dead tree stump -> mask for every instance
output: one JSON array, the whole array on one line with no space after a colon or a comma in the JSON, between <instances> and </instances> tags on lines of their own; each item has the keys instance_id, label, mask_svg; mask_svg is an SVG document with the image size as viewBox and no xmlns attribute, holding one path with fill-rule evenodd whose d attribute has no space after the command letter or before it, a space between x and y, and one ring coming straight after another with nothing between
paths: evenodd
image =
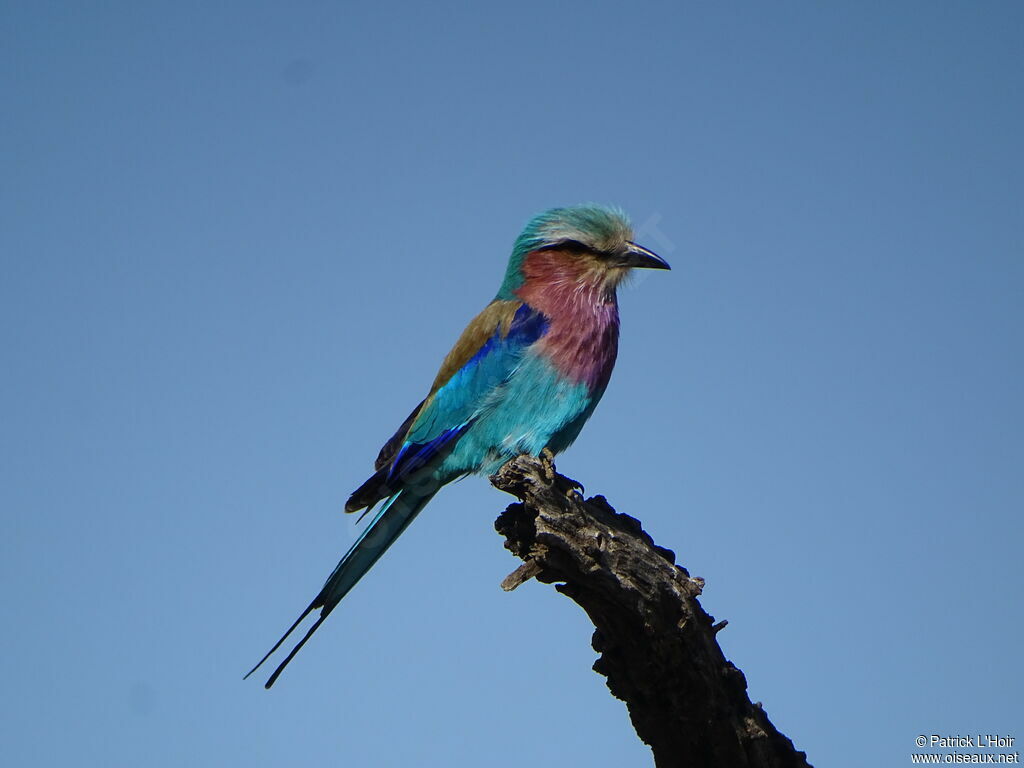
<instances>
[{"instance_id":1,"label":"dead tree stump","mask_svg":"<svg viewBox=\"0 0 1024 768\"><path fill-rule=\"evenodd\" d=\"M583 500L581 485L556 473L550 458L521 456L503 466L490 482L520 499L499 516L494 527L506 538L505 546L525 563L502 582L503 588L510 591L531 577L550 584L580 605L594 623L593 647L600 655L592 668L606 678L611 693L626 703L636 734L652 748L657 768L810 768L805 755L772 725L762 707L749 701L744 674L724 657L715 636L724 626L704 611L697 600L704 583L676 564L673 551L657 546L635 518L616 512L601 495Z\"/></svg>"}]
</instances>

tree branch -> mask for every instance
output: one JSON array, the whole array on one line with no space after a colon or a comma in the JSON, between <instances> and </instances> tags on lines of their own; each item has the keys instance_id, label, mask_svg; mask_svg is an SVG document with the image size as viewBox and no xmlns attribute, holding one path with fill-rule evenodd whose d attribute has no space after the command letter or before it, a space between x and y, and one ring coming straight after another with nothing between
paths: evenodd
<instances>
[{"instance_id":1,"label":"tree branch","mask_svg":"<svg viewBox=\"0 0 1024 768\"><path fill-rule=\"evenodd\" d=\"M715 623L696 600L705 583L675 564L675 553L656 545L635 518L616 512L601 495L584 500L576 482L557 474L549 457L520 456L504 465L490 480L496 487L521 499L498 517L494 527L506 538L505 547L525 562L501 583L509 591L531 578L552 584L584 609L596 627L592 643L600 656L592 668L606 677L611 694L625 702L637 735L652 748L657 768L680 766L707 768L810 768L805 755L774 727L761 707L748 699L744 674L725 658L715 637L727 622Z\"/></svg>"}]
</instances>

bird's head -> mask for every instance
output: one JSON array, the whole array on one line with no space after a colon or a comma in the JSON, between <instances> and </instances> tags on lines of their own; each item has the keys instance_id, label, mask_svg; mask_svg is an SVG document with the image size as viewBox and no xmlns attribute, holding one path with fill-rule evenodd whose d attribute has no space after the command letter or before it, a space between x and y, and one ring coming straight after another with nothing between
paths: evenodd
<instances>
[{"instance_id":1,"label":"bird's head","mask_svg":"<svg viewBox=\"0 0 1024 768\"><path fill-rule=\"evenodd\" d=\"M670 269L668 263L653 252L633 242L633 230L626 215L618 208L590 204L548 210L534 217L526 226L515 242L498 298L514 298L517 291L531 275L543 276L545 272L557 273L563 277L568 274L580 281L592 282L612 290L634 268Z\"/></svg>"}]
</instances>

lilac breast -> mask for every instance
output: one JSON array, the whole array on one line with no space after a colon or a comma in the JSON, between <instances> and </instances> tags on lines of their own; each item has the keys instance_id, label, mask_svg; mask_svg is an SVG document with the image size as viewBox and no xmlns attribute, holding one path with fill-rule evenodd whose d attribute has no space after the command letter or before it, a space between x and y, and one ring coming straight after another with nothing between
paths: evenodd
<instances>
[{"instance_id":1,"label":"lilac breast","mask_svg":"<svg viewBox=\"0 0 1024 768\"><path fill-rule=\"evenodd\" d=\"M520 297L534 308L547 316L549 323L547 331L537 344L537 350L551 361L560 373L575 382L585 382L591 392L604 391L617 356L619 321L616 294L594 276L582 274L569 259L552 260L550 252L536 252L537 260L527 258L529 278L517 292ZM544 259L543 269L537 269L542 255Z\"/></svg>"}]
</instances>

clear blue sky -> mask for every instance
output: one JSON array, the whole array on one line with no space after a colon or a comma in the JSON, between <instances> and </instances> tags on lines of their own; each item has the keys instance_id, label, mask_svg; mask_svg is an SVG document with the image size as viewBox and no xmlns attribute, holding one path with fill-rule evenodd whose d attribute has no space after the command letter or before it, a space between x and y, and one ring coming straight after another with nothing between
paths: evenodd
<instances>
[{"instance_id":1,"label":"clear blue sky","mask_svg":"<svg viewBox=\"0 0 1024 768\"><path fill-rule=\"evenodd\" d=\"M602 406L559 468L637 518L707 584L703 606L730 623L719 639L777 725L820 767L906 766L918 733L1009 733L1023 740L1021 566L1024 434L1024 6L1015 2L413 4L16 2L0 8L0 343L3 633L0 762L13 766L473 766L650 765L650 756L591 666L590 625L576 605L534 582L506 595L497 585L516 566L491 524L510 499L476 478L446 490L340 607L271 693L242 677L317 590L357 529L340 508L386 438L423 394L449 344L496 290L512 241L529 215L551 206L594 200L622 205L675 270L645 276L624 292L620 362Z\"/></svg>"}]
</instances>

